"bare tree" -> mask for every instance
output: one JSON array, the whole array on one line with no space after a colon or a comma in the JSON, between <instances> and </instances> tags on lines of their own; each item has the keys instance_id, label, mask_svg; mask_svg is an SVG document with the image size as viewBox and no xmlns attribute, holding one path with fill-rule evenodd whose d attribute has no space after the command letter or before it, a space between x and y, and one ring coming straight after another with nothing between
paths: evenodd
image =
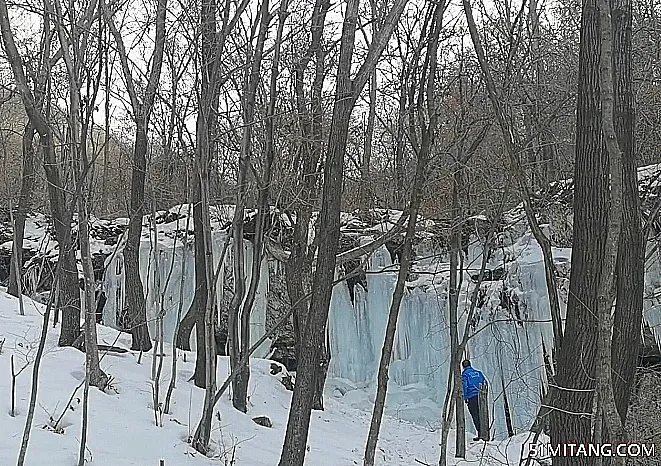
<instances>
[{"instance_id":1,"label":"bare tree","mask_svg":"<svg viewBox=\"0 0 661 466\"><path fill-rule=\"evenodd\" d=\"M541 248L544 265L546 284L554 335L554 340L558 346L562 343L563 331L558 294L555 266L553 259L550 240L541 228L532 205L532 193L518 156L518 145L515 139L515 132L505 112L505 106L497 91L494 79L474 19L470 0L463 0L463 7L466 17L471 37L489 99L492 105L502 135L506 153L518 187L526 218L535 239Z\"/></svg>"},{"instance_id":2,"label":"bare tree","mask_svg":"<svg viewBox=\"0 0 661 466\"><path fill-rule=\"evenodd\" d=\"M66 211L66 192L65 179L61 175L57 158L55 138L48 105L40 106L29 86L22 57L18 51L10 25L6 2L0 4L0 25L7 58L11 66L15 81L29 120L39 135L50 205L59 248L65 252L58 257L58 261L63 261L63 275L57 290L58 295L56 313L61 309L62 313L62 324L59 342L60 346L71 346L80 334L80 297L78 285L78 276L75 258L75 251L71 243L71 221L72 211ZM45 2L42 17L42 29L44 36L44 52L42 57L44 61L43 72L45 76L50 76L50 69L57 60L63 56L61 50L54 55L50 56L51 18L53 14L50 3ZM78 20L78 26L88 30L92 17L84 15Z\"/></svg>"},{"instance_id":3,"label":"bare tree","mask_svg":"<svg viewBox=\"0 0 661 466\"><path fill-rule=\"evenodd\" d=\"M234 284L234 294L230 308L228 323L228 340L230 351L230 363L233 367L250 348L250 316L260 278L263 253L262 249L264 232L265 206L260 204L256 220L251 278L249 287L246 291L244 251L244 224L248 177L251 162L253 125L255 116L256 94L261 77L261 66L265 43L270 21L269 0L262 0L258 16L259 22L256 44L254 50L248 47L247 63L251 64L242 101L243 113L243 127L238 170L238 187L232 229ZM250 374L249 364L245 364L233 384L233 406L240 411L247 412L247 393ZM266 194L266 199L259 199L265 203L268 199L268 186L262 188Z\"/></svg>"},{"instance_id":4,"label":"bare tree","mask_svg":"<svg viewBox=\"0 0 661 466\"><path fill-rule=\"evenodd\" d=\"M622 154L623 182L622 193L623 198L621 235L619 243L616 275L617 289L613 326L612 363L614 376L613 383L617 408L623 424L625 422L638 358L638 344L641 340L641 327L642 321L645 250L646 237L642 230L637 170L643 150L640 146L635 150L635 125L632 58L632 1L614 1L612 5L613 45L614 107L615 129Z\"/></svg>"},{"instance_id":5,"label":"bare tree","mask_svg":"<svg viewBox=\"0 0 661 466\"><path fill-rule=\"evenodd\" d=\"M579 91L577 111L577 150L574 181L575 189L572 269L566 326L567 338L558 355L557 387L550 387L550 425L552 442L562 442L568 439L581 442L625 441L624 423L627 409L621 405L629 398L630 384L615 379L635 372L635 358L631 354L632 350L623 350L623 335L630 335L633 341L640 341L639 300L632 292L642 285L641 254L645 247L628 253L632 256L626 259L624 251L630 246L636 247L640 226L637 212L628 212L631 225L624 226L624 212L637 205L636 167L633 149L633 111L630 91L631 87L630 37L627 31L631 6L629 2L617 2L612 5L600 1L583 3L579 67ZM626 286L613 277L625 271L631 272L632 285ZM617 301L614 330L611 312L614 297ZM558 458L553 464L570 464L566 458ZM581 459L579 464L592 464L591 459ZM625 239L631 243L622 248Z\"/></svg>"},{"instance_id":6,"label":"bare tree","mask_svg":"<svg viewBox=\"0 0 661 466\"><path fill-rule=\"evenodd\" d=\"M205 0L201 5L201 43L199 51L201 67L200 91L198 95L196 129L196 168L200 177L209 177L215 151L214 141L216 137L220 89L231 77L231 70L225 74L220 61L226 48L227 40L249 4L249 0L242 0L233 11L231 3L225 3L222 10L220 29L215 14L219 3L215 0ZM197 327L196 336L197 348L206 348L204 327L208 288L215 288L215 282L206 282L205 261L212 256L211 250L205 250L203 235L195 235L195 277L196 283L194 299L187 313L182 320L177 337L177 346L181 348L189 348L189 341L193 326ZM211 229L210 224L205 227L201 201L203 194L200 190L205 183L195 183L193 215L194 231L201 231L205 228ZM203 351L197 351L194 381L197 387L206 387L206 357ZM216 295L212 289L210 295ZM203 162L207 165L199 166ZM215 364L215 353L213 357Z\"/></svg>"},{"instance_id":7,"label":"bare tree","mask_svg":"<svg viewBox=\"0 0 661 466\"><path fill-rule=\"evenodd\" d=\"M594 440L603 442L605 439L611 443L621 443L624 439L624 424L618 414L613 387L612 364L611 358L612 310L614 295L616 266L622 223L623 184L622 161L622 152L618 142L614 120L613 48L611 8L607 0L599 0L600 58L599 66L600 76L600 94L602 131L606 145L610 172L610 193L607 232L603 268L601 272L597 297L598 308L597 363L596 376L597 424L603 415L606 436ZM625 461L624 456L615 459L616 464L624 465Z\"/></svg>"},{"instance_id":8,"label":"bare tree","mask_svg":"<svg viewBox=\"0 0 661 466\"><path fill-rule=\"evenodd\" d=\"M364 466L373 466L380 427L384 411L389 377L389 370L400 307L404 294L405 284L411 267L413 247L421 201L430 158L436 135L439 118L439 114L436 107L437 59L440 32L446 5L443 0L435 5L430 5L425 22L420 32L421 47L416 50L416 55L411 66L416 69L420 68L419 86L417 100L409 103L416 115L411 117L410 139L418 160L409 203L409 218L404 240L397 279L390 307L384 342L377 377L377 392L365 451ZM422 47L423 37L427 50L421 67L418 63ZM415 84L412 84L411 97L415 91ZM426 104L426 115L423 115L423 104ZM421 134L419 140L417 135L418 127Z\"/></svg>"},{"instance_id":9,"label":"bare tree","mask_svg":"<svg viewBox=\"0 0 661 466\"><path fill-rule=\"evenodd\" d=\"M331 4L326 0L317 0L313 9L310 28L310 44L301 58L294 66L294 93L296 105L296 113L300 134L294 167L298 173L295 183L296 200L294 204L295 220L290 256L285 263L285 273L287 289L291 305L296 307L293 314L293 326L297 360L300 356L303 332L302 325L306 320L309 301L301 299L310 292L312 268L317 245L309 245L309 233L313 210L318 193L319 175L318 165L323 151L323 110L322 93L325 74L324 62L326 54L322 42L326 16ZM312 61L314 68L313 80L308 106L304 89L304 79L306 70ZM323 409L323 394L316 390L313 400L313 409ZM323 371L328 349L324 348L318 368L319 372Z\"/></svg>"},{"instance_id":10,"label":"bare tree","mask_svg":"<svg viewBox=\"0 0 661 466\"><path fill-rule=\"evenodd\" d=\"M124 252L128 314L128 320L132 337L131 350L149 351L152 345L146 321L146 307L144 290L140 274L139 263L140 243L143 218L145 211L145 182L147 166L148 133L151 116L160 81L166 35L166 26L167 0L159 0L157 4L155 42L147 84L142 99L138 94L122 37L115 24L105 0L101 0L106 21L115 41L131 105L134 121L136 126L134 143L128 235Z\"/></svg>"},{"instance_id":11,"label":"bare tree","mask_svg":"<svg viewBox=\"0 0 661 466\"><path fill-rule=\"evenodd\" d=\"M350 0L345 11L338 64L336 95L328 143L328 152L324 169L324 185L322 195L322 207L320 212L317 265L314 275L311 300L305 324L298 364L297 379L289 415L287 429L279 466L303 466L317 370L322 353L334 277L339 237L339 221L343 180L344 158L348 134L349 120L358 97L389 40L406 5L407 0L396 0L384 21L378 35L374 37L365 60L361 65L354 80L350 76L358 12L358 0Z\"/></svg>"}]
</instances>

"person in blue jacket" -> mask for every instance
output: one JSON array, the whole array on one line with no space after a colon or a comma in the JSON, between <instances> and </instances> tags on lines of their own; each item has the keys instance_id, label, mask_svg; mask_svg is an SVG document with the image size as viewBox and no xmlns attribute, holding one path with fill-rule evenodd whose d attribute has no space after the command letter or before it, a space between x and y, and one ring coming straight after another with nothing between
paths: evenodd
<instances>
[{"instance_id":1,"label":"person in blue jacket","mask_svg":"<svg viewBox=\"0 0 661 466\"><path fill-rule=\"evenodd\" d=\"M466 402L478 436L473 439L475 441L479 440L481 432L480 428L479 407L478 398L480 385L487 383L486 379L482 372L473 368L469 360L464 360L462 363L463 370L462 374L463 390L464 398Z\"/></svg>"}]
</instances>

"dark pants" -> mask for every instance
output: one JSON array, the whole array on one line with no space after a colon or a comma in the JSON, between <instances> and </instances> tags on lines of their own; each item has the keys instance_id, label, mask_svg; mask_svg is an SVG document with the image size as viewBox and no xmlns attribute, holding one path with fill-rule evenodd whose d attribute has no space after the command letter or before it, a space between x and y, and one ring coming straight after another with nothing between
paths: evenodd
<instances>
[{"instance_id":1,"label":"dark pants","mask_svg":"<svg viewBox=\"0 0 661 466\"><path fill-rule=\"evenodd\" d=\"M467 400L468 409L472 418L474 426L479 437L480 433L480 429L479 408L478 396L473 397Z\"/></svg>"}]
</instances>

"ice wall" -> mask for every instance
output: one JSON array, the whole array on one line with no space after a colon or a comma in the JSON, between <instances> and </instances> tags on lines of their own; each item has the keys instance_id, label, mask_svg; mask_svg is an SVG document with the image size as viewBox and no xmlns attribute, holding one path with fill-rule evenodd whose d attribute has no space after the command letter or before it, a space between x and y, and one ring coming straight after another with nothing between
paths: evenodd
<instances>
[{"instance_id":1,"label":"ice wall","mask_svg":"<svg viewBox=\"0 0 661 466\"><path fill-rule=\"evenodd\" d=\"M504 279L483 283L480 306L473 321L474 336L469 340L467 352L475 367L483 371L489 380L492 411L493 433L497 438L507 437L508 427L505 416L505 398L509 408L512 429L518 432L529 428L538 409L545 380L542 341L548 350L552 344L552 329L548 316L548 304L543 265L539 248L524 237L516 246L518 260L506 262L511 256L505 249L494 254L489 264L490 269L505 265L507 273ZM447 261L418 263L421 273L408 283L401 306L390 372L390 385L387 403L389 412L408 420L438 425L446 390L450 359L448 297L449 274ZM329 324L332 357L329 369L330 376L348 381L358 388L365 388L373 396L376 376L396 274L392 272L378 272L390 265L390 257L385 248L380 248L369 261L368 292L357 287L355 306L350 302L346 285L336 285L332 299ZM463 276L459 308L461 338L474 286L468 273ZM475 275L481 261L481 250L473 245L465 263ZM556 254L561 262L567 259L568 251L556 250ZM501 302L506 294L510 304ZM330 380L331 389L338 384Z\"/></svg>"},{"instance_id":2,"label":"ice wall","mask_svg":"<svg viewBox=\"0 0 661 466\"><path fill-rule=\"evenodd\" d=\"M159 238L158 243L143 236L140 246L139 266L145 292L148 324L152 338L156 333L156 318L159 312L163 312L165 341L172 342L178 318L185 315L193 300L195 289L194 245L192 239L186 246L181 240L175 241L169 238ZM107 298L103 314L104 324L118 328L117 311L125 308L126 286L125 282L123 248L120 247L117 252L108 258L103 285ZM265 333L266 319L266 298L268 291L268 263L265 259L262 264L259 287L251 315L251 342L255 341ZM231 244L228 248L223 265L218 269L218 262L228 238L225 232L213 231L212 235L214 268L220 270L217 283L216 303L220 310L223 297L223 284L226 273L232 273ZM246 284L250 283L252 272L252 243L244 240L244 264L246 276ZM262 357L266 355L271 342L267 341L254 353L254 357ZM191 336L191 347L195 349L195 332Z\"/></svg>"},{"instance_id":3,"label":"ice wall","mask_svg":"<svg viewBox=\"0 0 661 466\"><path fill-rule=\"evenodd\" d=\"M645 322L649 327L653 334L659 347L661 347L661 238L653 242L648 243L647 259L645 274L645 283L643 307L644 311L643 317Z\"/></svg>"}]
</instances>

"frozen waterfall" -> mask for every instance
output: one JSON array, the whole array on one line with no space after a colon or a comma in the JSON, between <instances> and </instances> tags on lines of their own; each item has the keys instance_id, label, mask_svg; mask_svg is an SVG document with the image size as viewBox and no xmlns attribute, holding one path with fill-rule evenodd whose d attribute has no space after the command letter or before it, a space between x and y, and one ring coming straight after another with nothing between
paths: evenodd
<instances>
[{"instance_id":1,"label":"frozen waterfall","mask_svg":"<svg viewBox=\"0 0 661 466\"><path fill-rule=\"evenodd\" d=\"M483 371L490 382L490 398L493 435L501 439L509 434L504 405L507 401L510 423L509 429L519 432L530 427L540 403L540 394L544 391L545 371L542 348L552 348L552 328L548 314L548 301L541 253L535 242L523 246L519 241L517 261L506 262L503 252L495 253L489 264L489 270L504 265L508 273L500 280L483 282L473 324L474 336L469 340L467 352L475 367ZM440 422L440 407L444 401L449 370L450 352L448 296L449 272L447 262L424 260L417 265L418 278L408 283L401 306L390 372L390 385L387 403L389 413L404 419L438 426ZM371 258L367 275L368 291L357 288L355 305L351 304L346 286L336 286L333 296L329 326L331 351L330 376L329 388L338 396L354 397L345 385L366 389L373 399L376 377L389 309L396 280L396 272L383 270L391 267L389 253L382 247ZM466 272L462 280L459 308L459 330L461 339L474 285ZM478 247L470 247L466 265L476 274L481 262L481 252ZM569 250L555 250L556 261L568 261Z\"/></svg>"},{"instance_id":2,"label":"frozen waterfall","mask_svg":"<svg viewBox=\"0 0 661 466\"><path fill-rule=\"evenodd\" d=\"M141 239L139 259L140 271L146 296L146 310L149 329L152 336L156 335L156 318L162 306L165 341L172 342L179 315L185 315L194 298L195 284L194 244L192 238L185 244L180 240L173 240L170 236L162 234L157 242L143 235ZM107 300L103 313L103 320L106 325L116 328L120 327L117 318L125 308L126 287L124 269L123 247L121 245L106 261L106 270L103 285ZM268 261L263 259L260 282L251 315L250 331L252 343L265 334L266 322L266 299L268 291ZM219 270L217 285L216 304L220 310L223 297L222 286L227 272L231 273L231 244L227 251L224 262L218 269L218 262L229 236L224 232L212 231L214 270ZM250 283L252 264L252 243L244 239L244 264L246 276L246 283ZM267 354L270 344L268 340L254 353L254 357L263 357ZM191 336L191 348L195 348L196 339L194 332Z\"/></svg>"}]
</instances>

